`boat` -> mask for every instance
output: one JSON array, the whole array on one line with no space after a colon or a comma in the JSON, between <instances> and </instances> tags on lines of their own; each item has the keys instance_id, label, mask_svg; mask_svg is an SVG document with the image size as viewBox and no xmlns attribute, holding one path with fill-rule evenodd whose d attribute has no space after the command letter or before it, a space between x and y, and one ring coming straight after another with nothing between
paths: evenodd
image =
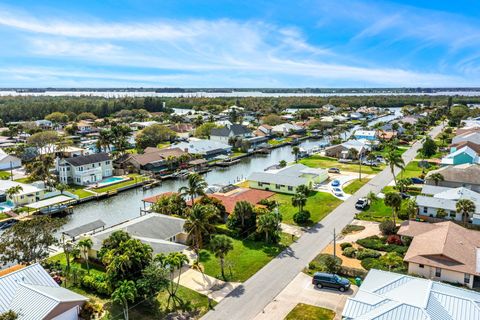
<instances>
[{"instance_id":1,"label":"boat","mask_svg":"<svg viewBox=\"0 0 480 320\"><path fill-rule=\"evenodd\" d=\"M54 214L65 212L69 208L68 205L65 204L62 204L58 205L50 206L42 208L39 210L41 214L49 215Z\"/></svg>"}]
</instances>

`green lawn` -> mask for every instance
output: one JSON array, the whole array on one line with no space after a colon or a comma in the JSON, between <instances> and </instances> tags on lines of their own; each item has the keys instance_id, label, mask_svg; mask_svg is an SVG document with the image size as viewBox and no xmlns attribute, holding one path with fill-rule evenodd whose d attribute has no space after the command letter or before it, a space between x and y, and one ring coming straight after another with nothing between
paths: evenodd
<instances>
[{"instance_id":1,"label":"green lawn","mask_svg":"<svg viewBox=\"0 0 480 320\"><path fill-rule=\"evenodd\" d=\"M80 199L86 198L91 196L95 194L85 189L84 190L84 186L70 185L68 189L65 191L67 191L78 196L79 196Z\"/></svg>"},{"instance_id":2,"label":"green lawn","mask_svg":"<svg viewBox=\"0 0 480 320\"><path fill-rule=\"evenodd\" d=\"M228 281L242 282L248 279L292 243L291 235L286 234L282 234L282 238L280 244L270 244L260 241L231 239L233 240L234 249L227 254L226 259L225 275ZM219 261L209 249L203 249L200 253L200 261L204 268L205 273L216 278L221 279L221 270Z\"/></svg>"},{"instance_id":3,"label":"green lawn","mask_svg":"<svg viewBox=\"0 0 480 320\"><path fill-rule=\"evenodd\" d=\"M159 149L166 148L170 146L170 143L168 142L164 142L157 145L158 150Z\"/></svg>"},{"instance_id":4,"label":"green lawn","mask_svg":"<svg viewBox=\"0 0 480 320\"><path fill-rule=\"evenodd\" d=\"M381 156L385 157L388 151L388 149L384 148L383 150L379 151L373 151L373 154L377 155L381 155ZM394 152L396 153L400 155L401 155L409 149L409 147L398 147L398 149Z\"/></svg>"},{"instance_id":5,"label":"green lawn","mask_svg":"<svg viewBox=\"0 0 480 320\"><path fill-rule=\"evenodd\" d=\"M291 140L293 139L288 137L280 140L274 139L272 139L267 141L268 144L273 146L284 143L289 142L293 141Z\"/></svg>"},{"instance_id":6,"label":"green lawn","mask_svg":"<svg viewBox=\"0 0 480 320\"><path fill-rule=\"evenodd\" d=\"M424 170L425 174L429 171L434 170L438 168L438 166L431 164L430 168L426 168L424 169L418 166L419 161L411 161L405 168L398 176L398 178L407 178L418 177L423 174L422 173Z\"/></svg>"},{"instance_id":7,"label":"green lawn","mask_svg":"<svg viewBox=\"0 0 480 320\"><path fill-rule=\"evenodd\" d=\"M375 221L380 222L382 221L386 218L391 218L392 212L391 208L386 206L384 203L383 199L377 199L379 200L373 202L368 209L365 210L356 215L356 218L360 220Z\"/></svg>"},{"instance_id":8,"label":"green lawn","mask_svg":"<svg viewBox=\"0 0 480 320\"><path fill-rule=\"evenodd\" d=\"M11 176L10 172L8 171L0 171L0 180L5 180L10 178Z\"/></svg>"},{"instance_id":9,"label":"green lawn","mask_svg":"<svg viewBox=\"0 0 480 320\"><path fill-rule=\"evenodd\" d=\"M4 213L0 213L0 220L6 219L11 217L10 216Z\"/></svg>"},{"instance_id":10,"label":"green lawn","mask_svg":"<svg viewBox=\"0 0 480 320\"><path fill-rule=\"evenodd\" d=\"M323 192L312 192L310 196L307 199L306 205L304 209L308 210L311 215L311 221L315 223L321 220L340 204L343 202L329 193ZM277 193L273 199L279 203L280 212L283 218L283 222L290 224L295 224L293 220L293 215L298 212L298 208L293 207L291 203L292 195L285 194L281 194Z\"/></svg>"},{"instance_id":11,"label":"green lawn","mask_svg":"<svg viewBox=\"0 0 480 320\"><path fill-rule=\"evenodd\" d=\"M130 174L127 176L133 179L126 181L108 186L100 188L93 189L95 192L100 193L116 190L123 187L129 186L134 184L149 179L139 174Z\"/></svg>"},{"instance_id":12,"label":"green lawn","mask_svg":"<svg viewBox=\"0 0 480 320\"><path fill-rule=\"evenodd\" d=\"M234 158L240 156L242 156L246 154L245 152L233 152L230 157L230 158Z\"/></svg>"},{"instance_id":13,"label":"green lawn","mask_svg":"<svg viewBox=\"0 0 480 320\"><path fill-rule=\"evenodd\" d=\"M351 182L345 187L343 189L344 192L348 194L353 194L357 191L371 179L362 178L362 180L361 181L357 179L356 179Z\"/></svg>"},{"instance_id":14,"label":"green lawn","mask_svg":"<svg viewBox=\"0 0 480 320\"><path fill-rule=\"evenodd\" d=\"M307 166L315 168L323 168L325 169L334 167L338 168L342 171L359 172L359 164L343 163L338 162L336 158L327 157L316 155L305 158L301 159L299 162ZM385 166L383 165L376 167L367 166L363 165L362 168L362 173L369 174L374 174L382 171Z\"/></svg>"},{"instance_id":15,"label":"green lawn","mask_svg":"<svg viewBox=\"0 0 480 320\"><path fill-rule=\"evenodd\" d=\"M331 320L335 318L335 313L331 310L324 308L306 304L298 303L286 317L285 320L300 320L298 319L307 320Z\"/></svg>"}]
</instances>

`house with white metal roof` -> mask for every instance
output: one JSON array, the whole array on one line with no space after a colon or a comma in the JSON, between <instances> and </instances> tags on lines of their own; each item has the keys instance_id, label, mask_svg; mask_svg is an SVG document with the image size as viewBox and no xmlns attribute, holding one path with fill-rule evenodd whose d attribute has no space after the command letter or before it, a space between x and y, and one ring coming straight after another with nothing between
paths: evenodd
<instances>
[{"instance_id":1,"label":"house with white metal roof","mask_svg":"<svg viewBox=\"0 0 480 320\"><path fill-rule=\"evenodd\" d=\"M396 273L371 269L354 297L348 298L342 314L343 319L351 320L355 319L368 320L439 320L443 319L456 320L471 320L480 319L480 293L434 281Z\"/></svg>"},{"instance_id":2,"label":"house with white metal roof","mask_svg":"<svg viewBox=\"0 0 480 320\"><path fill-rule=\"evenodd\" d=\"M4 198L1 202L5 202L6 201L11 202L15 205L24 205L36 202L44 199L45 193L45 189L40 187L33 184L27 184L9 180L0 180L0 198ZM15 187L20 188L16 194L8 194L8 190Z\"/></svg>"},{"instance_id":3,"label":"house with white metal roof","mask_svg":"<svg viewBox=\"0 0 480 320\"><path fill-rule=\"evenodd\" d=\"M17 314L19 320L33 320L50 319L77 320L80 309L88 298L62 287L54 280L40 264L34 264L8 274L0 278L0 314L11 310Z\"/></svg>"},{"instance_id":4,"label":"house with white metal roof","mask_svg":"<svg viewBox=\"0 0 480 320\"><path fill-rule=\"evenodd\" d=\"M320 183L328 179L328 173L326 170L319 168L311 168L301 164L296 164L279 169L274 169L261 172L254 172L248 177L249 185L251 188L277 192L282 193L295 194L295 188L301 185L305 185L312 188L314 184Z\"/></svg>"}]
</instances>

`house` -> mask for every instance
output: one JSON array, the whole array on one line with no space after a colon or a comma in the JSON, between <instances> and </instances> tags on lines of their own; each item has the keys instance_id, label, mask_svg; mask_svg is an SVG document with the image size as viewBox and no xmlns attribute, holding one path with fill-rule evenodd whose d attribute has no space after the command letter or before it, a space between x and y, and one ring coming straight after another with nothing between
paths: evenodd
<instances>
[{"instance_id":1,"label":"house","mask_svg":"<svg viewBox=\"0 0 480 320\"><path fill-rule=\"evenodd\" d=\"M377 132L374 130L356 130L354 134L352 135L358 140L364 140L373 141L377 140Z\"/></svg>"},{"instance_id":2,"label":"house","mask_svg":"<svg viewBox=\"0 0 480 320\"><path fill-rule=\"evenodd\" d=\"M398 135L402 135L405 131L405 130L399 122L395 122L394 121L387 123L380 127L379 130L382 131L393 132L391 131L397 132ZM394 129L394 123L398 123L398 127ZM380 135L379 136L380 138Z\"/></svg>"},{"instance_id":3,"label":"house","mask_svg":"<svg viewBox=\"0 0 480 320\"><path fill-rule=\"evenodd\" d=\"M420 117L418 116L406 116L404 117L399 119L398 121L404 124L416 125L419 120Z\"/></svg>"},{"instance_id":4,"label":"house","mask_svg":"<svg viewBox=\"0 0 480 320\"><path fill-rule=\"evenodd\" d=\"M0 149L0 170L8 170L21 167L22 165L22 161L20 158L7 154L4 150Z\"/></svg>"},{"instance_id":5,"label":"house","mask_svg":"<svg viewBox=\"0 0 480 320\"><path fill-rule=\"evenodd\" d=\"M33 184L27 184L9 180L0 180L0 202L11 202L16 206L29 204L44 199L45 193L45 189L39 185ZM7 191L13 187L21 187L17 194L11 195L7 195Z\"/></svg>"},{"instance_id":6,"label":"house","mask_svg":"<svg viewBox=\"0 0 480 320\"><path fill-rule=\"evenodd\" d=\"M326 170L318 168L311 168L301 164L295 164L279 169L273 169L262 172L254 172L247 179L251 188L290 194L295 194L295 188L301 185L305 185L312 188L314 184L321 183L329 178L328 174Z\"/></svg>"},{"instance_id":7,"label":"house","mask_svg":"<svg viewBox=\"0 0 480 320\"><path fill-rule=\"evenodd\" d=\"M425 178L426 184L435 185L435 181L430 177L436 173L440 173L443 177L443 181L439 181L438 184L440 186L453 188L462 187L473 190L473 191L480 192L480 165L474 164L464 164L460 165L455 165L457 166L450 165L428 172Z\"/></svg>"},{"instance_id":8,"label":"house","mask_svg":"<svg viewBox=\"0 0 480 320\"><path fill-rule=\"evenodd\" d=\"M145 149L143 154L136 154L130 155L126 162L134 167L138 170L158 171L168 169L171 164L172 166L171 160L177 160L183 156L188 155L188 153L179 148L165 148L161 149L149 147Z\"/></svg>"},{"instance_id":9,"label":"house","mask_svg":"<svg viewBox=\"0 0 480 320\"><path fill-rule=\"evenodd\" d=\"M231 138L238 138L242 139L249 138L253 136L251 131L243 125L235 124L230 124L232 125L227 125L221 128L212 128L210 135L210 140L224 143L228 143Z\"/></svg>"},{"instance_id":10,"label":"house","mask_svg":"<svg viewBox=\"0 0 480 320\"><path fill-rule=\"evenodd\" d=\"M465 133L478 132L480 131L480 124L475 124L475 125L463 127L456 129L455 134L456 135L460 135Z\"/></svg>"},{"instance_id":11,"label":"house","mask_svg":"<svg viewBox=\"0 0 480 320\"><path fill-rule=\"evenodd\" d=\"M339 108L331 104L326 104L322 106L323 111L332 112L336 112L340 109Z\"/></svg>"},{"instance_id":12,"label":"house","mask_svg":"<svg viewBox=\"0 0 480 320\"><path fill-rule=\"evenodd\" d=\"M230 153L233 148L229 145L221 142L209 140L199 139L195 139L191 138L188 142L181 142L172 144L169 148L178 148L187 152L191 154L201 156L208 160L213 158L219 155L226 155Z\"/></svg>"},{"instance_id":13,"label":"house","mask_svg":"<svg viewBox=\"0 0 480 320\"><path fill-rule=\"evenodd\" d=\"M17 314L19 320L28 319L43 320L41 319L70 320L77 320L81 308L88 298L60 286L48 273L40 264L36 263L19 269L0 277L0 314L11 310Z\"/></svg>"},{"instance_id":14,"label":"house","mask_svg":"<svg viewBox=\"0 0 480 320\"><path fill-rule=\"evenodd\" d=\"M450 153L452 153L462 148L467 146L473 150L478 154L480 154L480 144L478 144L468 141L463 141L465 142L455 143L457 144L452 144L448 147L450 147Z\"/></svg>"},{"instance_id":15,"label":"house","mask_svg":"<svg viewBox=\"0 0 480 320\"><path fill-rule=\"evenodd\" d=\"M91 133L95 131L93 126L91 122L82 120L77 123L77 132L80 134L86 134Z\"/></svg>"},{"instance_id":16,"label":"house","mask_svg":"<svg viewBox=\"0 0 480 320\"><path fill-rule=\"evenodd\" d=\"M271 130L273 134L287 136L296 133L300 133L305 132L305 129L299 126L289 123L284 123L272 127L272 130Z\"/></svg>"},{"instance_id":17,"label":"house","mask_svg":"<svg viewBox=\"0 0 480 320\"><path fill-rule=\"evenodd\" d=\"M155 121L146 121L140 122L142 121L135 121L137 122L133 122L129 125L135 130L140 130L153 125L155 124L159 124L159 122Z\"/></svg>"},{"instance_id":18,"label":"house","mask_svg":"<svg viewBox=\"0 0 480 320\"><path fill-rule=\"evenodd\" d=\"M143 243L150 245L152 247L154 255L162 253L181 252L188 248L185 244L187 240L187 235L184 231L184 226L185 220L180 218L165 215L157 213L148 213L112 227L90 235L93 245L89 252L89 256L96 259L98 251L102 248L103 242L106 239L115 231L122 230L130 234L131 237L139 240Z\"/></svg>"},{"instance_id":19,"label":"house","mask_svg":"<svg viewBox=\"0 0 480 320\"><path fill-rule=\"evenodd\" d=\"M59 160L57 169L59 176L59 181L66 184L87 185L98 182L105 178L113 175L113 165L110 156L106 153L98 153L84 156L80 156L69 158Z\"/></svg>"},{"instance_id":20,"label":"house","mask_svg":"<svg viewBox=\"0 0 480 320\"><path fill-rule=\"evenodd\" d=\"M261 124L253 133L254 135L260 137L268 137L272 135L272 126L265 124Z\"/></svg>"},{"instance_id":21,"label":"house","mask_svg":"<svg viewBox=\"0 0 480 320\"><path fill-rule=\"evenodd\" d=\"M420 195L416 196L416 202L419 209L419 215L430 217L437 217L439 208L445 210L447 215L445 218L450 219L454 219L461 222L463 219L462 214L456 212L456 203L462 199L467 199L472 201L475 205L476 209L472 217L468 218L476 222L480 223L480 219L476 219L480 216L480 194L464 187L452 188L439 187L438 192L432 191L430 192L435 192L432 196Z\"/></svg>"},{"instance_id":22,"label":"house","mask_svg":"<svg viewBox=\"0 0 480 320\"><path fill-rule=\"evenodd\" d=\"M430 279L444 281L456 284L464 285L471 288L480 286L480 262L477 258L480 251L480 232L473 230L467 229L455 223L449 221L438 223L429 223L413 221L406 221L401 226L397 233L403 237L413 238L403 260L408 263L408 272L412 274L424 277Z\"/></svg>"},{"instance_id":23,"label":"house","mask_svg":"<svg viewBox=\"0 0 480 320\"><path fill-rule=\"evenodd\" d=\"M189 138L192 134L193 136L194 129L193 125L186 123L179 123L177 124L173 124L169 126L170 129L175 132L178 137L183 138Z\"/></svg>"},{"instance_id":24,"label":"house","mask_svg":"<svg viewBox=\"0 0 480 320\"><path fill-rule=\"evenodd\" d=\"M365 117L362 113L356 112L354 112L349 114L349 118L352 120L364 120L365 118Z\"/></svg>"},{"instance_id":25,"label":"house","mask_svg":"<svg viewBox=\"0 0 480 320\"><path fill-rule=\"evenodd\" d=\"M37 126L45 130L49 130L53 128L53 124L52 121L47 120L43 119L41 120L36 120L35 123Z\"/></svg>"},{"instance_id":26,"label":"house","mask_svg":"<svg viewBox=\"0 0 480 320\"><path fill-rule=\"evenodd\" d=\"M353 297L347 299L346 304L342 312L342 319L349 320L359 319L366 320L438 320L442 319L457 320L471 320L480 319L480 293L439 282L391 272L371 269L360 287Z\"/></svg>"},{"instance_id":27,"label":"house","mask_svg":"<svg viewBox=\"0 0 480 320\"><path fill-rule=\"evenodd\" d=\"M353 149L357 150L358 156L354 159L358 159L359 156L366 153L370 149L364 142L356 140L349 140L343 143L325 148L325 155L329 157L334 157L338 159L352 159L353 155L350 150Z\"/></svg>"},{"instance_id":28,"label":"house","mask_svg":"<svg viewBox=\"0 0 480 320\"><path fill-rule=\"evenodd\" d=\"M468 146L465 146L447 155L441 159L441 165L452 165L471 164L475 163L478 164L479 160L479 156L477 151L474 150Z\"/></svg>"},{"instance_id":29,"label":"house","mask_svg":"<svg viewBox=\"0 0 480 320\"><path fill-rule=\"evenodd\" d=\"M381 138L380 139L389 141L396 138L398 134L397 133L396 131L391 131L377 130L377 137Z\"/></svg>"},{"instance_id":30,"label":"house","mask_svg":"<svg viewBox=\"0 0 480 320\"><path fill-rule=\"evenodd\" d=\"M472 142L476 144L480 144L480 132L478 131L475 131L471 132L466 132L455 136L452 140L452 144L457 144L463 142L468 142L466 141Z\"/></svg>"}]
</instances>

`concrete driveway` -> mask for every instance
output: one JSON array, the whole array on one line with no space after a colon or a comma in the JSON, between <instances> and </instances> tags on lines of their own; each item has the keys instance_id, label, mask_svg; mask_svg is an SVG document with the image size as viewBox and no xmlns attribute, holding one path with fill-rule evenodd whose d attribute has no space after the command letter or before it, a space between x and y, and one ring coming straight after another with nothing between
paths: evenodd
<instances>
[{"instance_id":1,"label":"concrete driveway","mask_svg":"<svg viewBox=\"0 0 480 320\"><path fill-rule=\"evenodd\" d=\"M311 284L312 278L302 272L297 275L292 282L273 299L254 319L257 320L263 320L284 319L293 308L299 303L303 303L333 310L336 314L336 319L341 319L341 315L347 298L353 295L358 288L354 286L348 292L342 293L340 291L332 289L317 289Z\"/></svg>"}]
</instances>

